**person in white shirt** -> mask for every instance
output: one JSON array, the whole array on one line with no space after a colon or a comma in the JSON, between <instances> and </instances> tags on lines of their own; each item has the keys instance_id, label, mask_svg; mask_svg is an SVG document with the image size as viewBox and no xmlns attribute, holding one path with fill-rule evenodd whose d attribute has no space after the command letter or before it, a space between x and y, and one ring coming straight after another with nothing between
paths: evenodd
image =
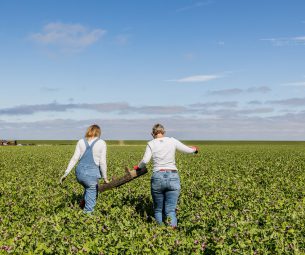
<instances>
[{"instance_id":1,"label":"person in white shirt","mask_svg":"<svg viewBox=\"0 0 305 255\"><path fill-rule=\"evenodd\" d=\"M151 191L154 207L154 215L158 224L163 224L163 210L166 216L170 218L170 225L175 228L177 225L176 208L180 191L180 180L175 160L175 154L176 150L185 153L195 154L199 152L197 147L188 147L176 139L164 136L165 132L163 125L159 124L155 124L152 129L152 135L154 139L148 142L145 153L142 160L134 169L140 169L146 166L150 159L153 158L153 174L151 178Z\"/></svg>"},{"instance_id":2,"label":"person in white shirt","mask_svg":"<svg viewBox=\"0 0 305 255\"><path fill-rule=\"evenodd\" d=\"M89 213L93 212L96 202L97 195L98 189L98 181L101 177L101 172L105 182L108 183L107 174L106 151L106 142L100 139L101 131L100 127L97 125L91 125L86 132L85 138L79 140L76 146L75 152L71 159L69 164L63 176L61 177L60 181L61 185L65 179L77 163L79 160L79 162L76 168L76 176L77 180L84 188L84 200L81 201L80 205L84 210L84 212Z\"/></svg>"}]
</instances>

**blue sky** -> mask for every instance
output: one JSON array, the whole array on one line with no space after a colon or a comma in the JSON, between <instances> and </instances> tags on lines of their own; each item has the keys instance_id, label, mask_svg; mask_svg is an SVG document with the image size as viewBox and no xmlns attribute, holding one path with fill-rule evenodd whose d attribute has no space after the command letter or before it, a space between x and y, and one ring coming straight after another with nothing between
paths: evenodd
<instances>
[{"instance_id":1,"label":"blue sky","mask_svg":"<svg viewBox=\"0 0 305 255\"><path fill-rule=\"evenodd\" d=\"M150 128L157 122L164 123L168 135L183 139L305 140L305 2L301 0L178 0L130 1L66 0L60 1L40 0L2 0L0 4L0 83L1 89L0 112L0 138L23 139L76 139L82 136L87 126L93 123L101 124L104 139L150 139Z\"/></svg>"}]
</instances>

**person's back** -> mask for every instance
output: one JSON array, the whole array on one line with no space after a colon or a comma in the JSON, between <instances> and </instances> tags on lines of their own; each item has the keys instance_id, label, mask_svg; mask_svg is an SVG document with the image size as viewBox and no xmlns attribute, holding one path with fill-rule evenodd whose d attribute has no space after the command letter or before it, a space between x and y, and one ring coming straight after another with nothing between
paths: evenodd
<instances>
[{"instance_id":1,"label":"person's back","mask_svg":"<svg viewBox=\"0 0 305 255\"><path fill-rule=\"evenodd\" d=\"M83 138L78 141L73 155L65 172L65 176L67 176L71 171L84 154L88 146L92 146L92 151L93 157L95 164L99 166L104 179L107 179L107 171L106 156L106 152L107 150L105 141L99 138L95 137L87 141L86 138ZM99 174L99 178L101 177Z\"/></svg>"},{"instance_id":2,"label":"person's back","mask_svg":"<svg viewBox=\"0 0 305 255\"><path fill-rule=\"evenodd\" d=\"M153 161L153 171L157 171L161 169L168 169L177 170L175 160L175 154L176 148L174 138L164 137L160 138L158 138L154 139L148 143L149 147L151 148Z\"/></svg>"},{"instance_id":3,"label":"person's back","mask_svg":"<svg viewBox=\"0 0 305 255\"><path fill-rule=\"evenodd\" d=\"M64 175L60 179L61 185L65 179L74 167L78 161L79 162L77 166L75 171L77 180L84 188L84 199L80 201L80 205L83 209L85 213L92 213L94 209L96 202L98 187L98 181L101 177L100 170L106 183L108 183L107 175L106 154L106 143L100 139L101 131L100 127L95 124L90 126L89 126L86 132L85 138L79 140L76 147L74 154L71 159L67 168Z\"/></svg>"},{"instance_id":4,"label":"person's back","mask_svg":"<svg viewBox=\"0 0 305 255\"><path fill-rule=\"evenodd\" d=\"M143 167L150 160L151 156L153 160L153 171L155 172L163 169L174 170L178 170L176 166L175 155L176 150L185 153L194 153L194 148L191 148L183 144L175 138L171 137L166 137L162 136L164 137L159 137L152 140L148 143L146 151L142 161L139 165L139 167Z\"/></svg>"},{"instance_id":5,"label":"person's back","mask_svg":"<svg viewBox=\"0 0 305 255\"><path fill-rule=\"evenodd\" d=\"M175 212L180 190L180 180L175 160L175 154L176 150L186 153L197 153L198 151L196 147L189 147L174 138L165 137L164 135L165 131L163 126L159 124L154 125L151 133L154 139L148 142L142 161L133 169L140 169L146 165L152 157L153 161L153 174L151 178L151 192L154 204L154 212L155 218L158 224L162 224L163 220L163 211L167 217L170 217L170 225L176 228L177 224L176 212Z\"/></svg>"}]
</instances>

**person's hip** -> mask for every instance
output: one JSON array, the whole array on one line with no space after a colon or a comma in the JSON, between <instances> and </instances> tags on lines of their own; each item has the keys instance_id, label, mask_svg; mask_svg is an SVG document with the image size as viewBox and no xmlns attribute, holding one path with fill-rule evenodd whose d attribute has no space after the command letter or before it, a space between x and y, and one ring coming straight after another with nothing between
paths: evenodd
<instances>
[{"instance_id":1,"label":"person's hip","mask_svg":"<svg viewBox=\"0 0 305 255\"><path fill-rule=\"evenodd\" d=\"M101 178L100 171L98 166L84 165L78 165L76 169L76 176L88 176Z\"/></svg>"},{"instance_id":2,"label":"person's hip","mask_svg":"<svg viewBox=\"0 0 305 255\"><path fill-rule=\"evenodd\" d=\"M151 187L152 191L157 191L176 190L180 190L180 179L177 170L173 170L167 169L168 170L154 172L151 178Z\"/></svg>"}]
</instances>

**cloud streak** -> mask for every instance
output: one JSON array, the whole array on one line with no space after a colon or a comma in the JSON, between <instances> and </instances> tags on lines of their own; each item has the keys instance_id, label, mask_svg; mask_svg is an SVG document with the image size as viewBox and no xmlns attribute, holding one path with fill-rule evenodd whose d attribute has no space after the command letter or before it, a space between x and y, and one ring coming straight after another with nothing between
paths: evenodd
<instances>
[{"instance_id":1,"label":"cloud streak","mask_svg":"<svg viewBox=\"0 0 305 255\"><path fill-rule=\"evenodd\" d=\"M261 41L266 41L271 43L272 45L277 46L281 46L298 45L305 45L305 36L299 36L295 37L291 37L273 38L269 38L261 39Z\"/></svg>"},{"instance_id":2,"label":"cloud streak","mask_svg":"<svg viewBox=\"0 0 305 255\"><path fill-rule=\"evenodd\" d=\"M205 108L203 109L210 108L216 108L223 107L230 108L234 108L238 106L238 102L234 101L226 101L222 102L216 102L198 103L189 105L190 107L200 109Z\"/></svg>"},{"instance_id":3,"label":"cloud streak","mask_svg":"<svg viewBox=\"0 0 305 255\"><path fill-rule=\"evenodd\" d=\"M150 114L158 114L162 115L175 114L180 114L185 113L190 110L183 106L146 106L136 107L132 106L127 103L102 103L96 104L80 103L60 104L56 103L33 105L22 105L14 107L0 109L0 115L30 115L34 114L38 112L65 112L69 110L81 109L86 110L92 110L97 112L108 113L131 114L129 113Z\"/></svg>"},{"instance_id":4,"label":"cloud streak","mask_svg":"<svg viewBox=\"0 0 305 255\"><path fill-rule=\"evenodd\" d=\"M166 106L162 105L148 106L133 106L126 103L103 103L95 104L79 103L61 104L55 103L35 105L22 105L14 107L0 109L0 116L30 116L40 112L64 112L82 110L87 110L99 113L97 116L101 116L100 114L107 114L109 113L113 114L118 118L123 115L129 118L132 116L141 116L145 115L150 116L167 116L168 118L172 118L176 116L192 116L196 117L209 116L216 118L221 118L230 116L236 118L240 116L251 116L255 115L259 116L272 113L274 109L270 107L243 108L239 106L237 101L224 101L222 102L212 102L198 103L184 106L178 105L170 105ZM108 115L101 115L106 116Z\"/></svg>"},{"instance_id":5,"label":"cloud streak","mask_svg":"<svg viewBox=\"0 0 305 255\"><path fill-rule=\"evenodd\" d=\"M301 87L305 87L305 81L301 81L297 82L292 82L283 84L283 86L290 86Z\"/></svg>"},{"instance_id":6,"label":"cloud streak","mask_svg":"<svg viewBox=\"0 0 305 255\"><path fill-rule=\"evenodd\" d=\"M54 102L49 104L23 105L0 109L0 132L2 136L8 139L76 139L83 136L86 127L94 122L102 126L104 139L150 139L149 134L152 125L159 122L164 124L170 136L174 136L180 139L208 139L223 140L227 139L292 140L304 140L305 134L305 110L296 110L283 113L272 107L278 105L286 107L305 106L305 98L288 98L283 100L257 101L248 102L248 107L240 105L238 101L221 101L199 102L194 104L184 105L148 105L136 106L123 102L95 103L72 103L62 104ZM12 116L33 115L39 112L64 112L78 110L87 110L99 113L115 113L111 115L96 114L97 118L92 118L84 120L70 119L50 119L38 121L25 121L21 119L17 121L1 121L1 116Z\"/></svg>"},{"instance_id":7,"label":"cloud streak","mask_svg":"<svg viewBox=\"0 0 305 255\"><path fill-rule=\"evenodd\" d=\"M10 108L8 108L0 109L0 115L30 115L39 112L64 112L68 110L79 109L85 109L94 110L100 112L110 112L121 111L129 107L129 105L125 103L113 103L91 104L66 104L50 103L50 104L28 105L22 105Z\"/></svg>"},{"instance_id":8,"label":"cloud streak","mask_svg":"<svg viewBox=\"0 0 305 255\"><path fill-rule=\"evenodd\" d=\"M211 0L205 0L207 1L202 1L194 3L194 4L182 7L175 10L177 12L183 12L188 11L190 10L199 8L213 3L213 1Z\"/></svg>"},{"instance_id":9,"label":"cloud streak","mask_svg":"<svg viewBox=\"0 0 305 255\"><path fill-rule=\"evenodd\" d=\"M184 83L196 83L205 82L221 78L221 76L219 75L193 75L195 76L190 76L177 79L167 80L171 82Z\"/></svg>"},{"instance_id":10,"label":"cloud streak","mask_svg":"<svg viewBox=\"0 0 305 255\"><path fill-rule=\"evenodd\" d=\"M244 91L242 89L234 88L230 89L226 89L218 90L209 91L208 94L213 95L217 95L224 96L235 95L240 94Z\"/></svg>"},{"instance_id":11,"label":"cloud streak","mask_svg":"<svg viewBox=\"0 0 305 255\"><path fill-rule=\"evenodd\" d=\"M97 42L101 37L105 35L106 30L100 29L91 29L80 24L69 24L58 22L49 23L44 26L41 32L37 33L34 33L29 36L30 40L36 43L47 46L51 46L64 49L71 49L75 50L79 49L83 49Z\"/></svg>"},{"instance_id":12,"label":"cloud streak","mask_svg":"<svg viewBox=\"0 0 305 255\"><path fill-rule=\"evenodd\" d=\"M243 93L267 93L271 91L270 87L262 86L260 87L252 87L245 89L234 88L230 89L217 90L209 91L208 94L213 95L228 96L233 95L237 95Z\"/></svg>"},{"instance_id":13,"label":"cloud streak","mask_svg":"<svg viewBox=\"0 0 305 255\"><path fill-rule=\"evenodd\" d=\"M14 122L0 121L0 131L3 137L10 139L78 139L83 137L86 127L94 123L99 124L103 130L103 139L123 139L143 139L147 140L151 139L150 134L151 128L153 124L158 123L164 124L168 136L173 136L179 139L186 140L192 139L213 140L233 140L237 139L246 140L304 140L305 134L305 123L304 125L305 111L297 114L285 114L267 118L254 116L250 117L246 116L226 116L217 119L213 118L198 118L180 117L166 118L168 117L156 118L122 119L92 119L82 120L60 119L30 122Z\"/></svg>"},{"instance_id":14,"label":"cloud streak","mask_svg":"<svg viewBox=\"0 0 305 255\"><path fill-rule=\"evenodd\" d=\"M274 105L279 105L295 107L301 106L305 106L305 98L287 98L289 99L274 100L270 100L266 102L266 103Z\"/></svg>"},{"instance_id":15,"label":"cloud streak","mask_svg":"<svg viewBox=\"0 0 305 255\"><path fill-rule=\"evenodd\" d=\"M253 101L249 101L248 104L251 105L260 105L263 103L257 100L251 100Z\"/></svg>"},{"instance_id":16,"label":"cloud streak","mask_svg":"<svg viewBox=\"0 0 305 255\"><path fill-rule=\"evenodd\" d=\"M266 86L263 86L259 87L251 87L245 90L246 92L251 93L267 93L271 91L272 90L268 87Z\"/></svg>"}]
</instances>

